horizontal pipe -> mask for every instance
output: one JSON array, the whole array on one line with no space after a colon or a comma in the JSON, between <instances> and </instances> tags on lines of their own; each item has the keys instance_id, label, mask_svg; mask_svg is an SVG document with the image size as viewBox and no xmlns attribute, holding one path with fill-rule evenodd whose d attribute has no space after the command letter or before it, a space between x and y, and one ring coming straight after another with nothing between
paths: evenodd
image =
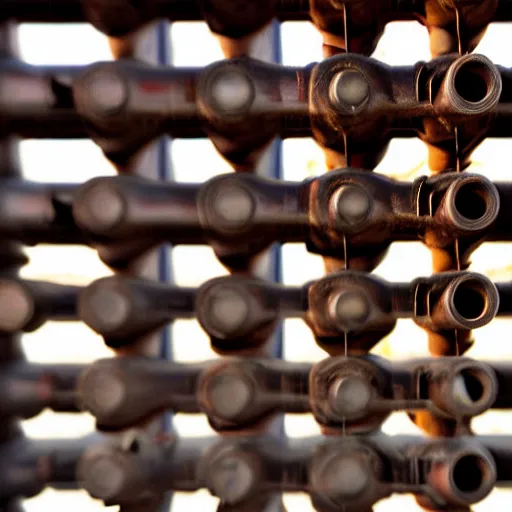
<instances>
[{"instance_id":1,"label":"horizontal pipe","mask_svg":"<svg viewBox=\"0 0 512 512\"><path fill-rule=\"evenodd\" d=\"M441 273L425 278L419 278L409 283L391 283L358 271L345 271L332 274L301 287L287 287L250 277L228 276L207 281L198 289L181 288L142 280L119 277L101 278L81 291L78 303L78 314L81 320L116 347L132 343L140 336L149 334L175 319L195 316L214 344L229 352L237 347L263 344L279 321L285 318L302 317L321 343L337 345L343 344L347 334L349 351L361 349L366 343L375 344L386 334L390 332L399 318L411 318L427 330L441 332L452 329L474 329L487 324L497 315L506 316L512 313L500 306L500 296L497 286L483 276L473 273Z\"/></svg>"},{"instance_id":2,"label":"horizontal pipe","mask_svg":"<svg viewBox=\"0 0 512 512\"><path fill-rule=\"evenodd\" d=\"M5 415L10 415L26 419L34 417L47 408L55 411L70 412L80 412L80 406L77 393L78 377L84 369L84 365L44 365L28 363L20 363L11 365L5 368L0 379L1 396L0 401L0 414Z\"/></svg>"},{"instance_id":3,"label":"horizontal pipe","mask_svg":"<svg viewBox=\"0 0 512 512\"><path fill-rule=\"evenodd\" d=\"M422 238L428 247L440 248L451 245L457 239L471 241L472 250L481 242L512 239L509 224L510 214L507 199L512 190L507 184L490 182L485 177L471 174L447 173L440 177L416 179L413 183L402 182L348 167L302 183L282 182L244 174L223 175L199 185L162 184L138 178L118 177L93 179L75 190L73 202L73 217L78 226L101 246L100 254L105 262L114 266L128 259L123 254L123 241L152 233L153 241L141 241L139 251L146 252L148 245L170 241L174 244L195 244L214 243L218 252L248 260L275 242L305 242L311 252L337 257L342 264L346 240L351 247L352 268L370 269L372 255L384 252L391 241L416 241ZM109 203L109 208L99 208L94 205ZM115 243L118 248L115 252L108 247Z\"/></svg>"},{"instance_id":4,"label":"horizontal pipe","mask_svg":"<svg viewBox=\"0 0 512 512\"><path fill-rule=\"evenodd\" d=\"M512 215L512 186L504 182L492 183L485 177L468 173L448 173L430 178L420 177L411 184L353 168L345 168L302 182L285 182L263 178L250 174L226 174L200 184L163 184L150 180L125 176L96 178L81 185L39 184L20 180L7 180L0 192L0 239L18 241L31 245L42 243L86 244L96 247L103 262L121 270L134 258L165 242L176 244L212 244L219 258L227 267L242 266L275 242L305 242L309 251L337 259L338 268L343 268L345 240L350 244L350 268L370 270L393 241L422 241L430 248L450 247L457 238L466 249L463 256L484 241L512 241L510 222Z\"/></svg>"},{"instance_id":5,"label":"horizontal pipe","mask_svg":"<svg viewBox=\"0 0 512 512\"><path fill-rule=\"evenodd\" d=\"M292 440L280 440L266 436L261 437L214 439L178 439L166 442L167 450L157 449L150 444L139 442L136 455L127 448L105 444L94 447L84 454L79 465L78 474L86 489L94 498L103 499L108 506L121 502L133 502L140 498L143 489L149 489L153 492L176 490L190 492L204 487L223 501L227 499L232 504L250 503L260 492L309 492L314 506L319 510L325 510L325 505L330 504L330 509L344 508L349 511L364 510L393 493L412 493L430 500L443 508L471 505L486 496L494 486L510 486L508 475L501 472L492 452L486 445L500 442L510 444L510 437L442 439L434 440L404 436L392 438L382 435L368 437L350 438L307 438ZM98 479L99 467L110 468L105 479ZM419 463L412 468L409 461L410 456ZM464 475L472 475L471 482L464 480ZM293 471L298 465L303 471ZM419 473L413 469L422 467ZM106 477L115 474L116 478Z\"/></svg>"},{"instance_id":6,"label":"horizontal pipe","mask_svg":"<svg viewBox=\"0 0 512 512\"><path fill-rule=\"evenodd\" d=\"M222 360L188 364L133 357L98 360L90 365L39 365L23 363L7 367L0 381L0 413L27 418L35 416L47 408L57 411L74 412L85 410L93 414L102 429L118 430L136 426L164 411L206 414L216 430L252 431L256 425L278 413L311 413L327 433L366 434L377 430L393 411L430 411L438 417L453 419L470 419L490 409L508 409L512 407L512 369L503 363L493 362L482 363L465 357L450 357L431 359L413 359L396 362L373 356L349 357L340 356L326 359L314 364L296 363L263 359L228 358Z\"/></svg>"},{"instance_id":7,"label":"horizontal pipe","mask_svg":"<svg viewBox=\"0 0 512 512\"><path fill-rule=\"evenodd\" d=\"M83 287L64 285L42 281L26 280L18 278L0 278L0 298L3 304L8 305L0 310L0 331L5 333L28 332L34 331L48 321L78 321L77 304L78 296Z\"/></svg>"},{"instance_id":8,"label":"horizontal pipe","mask_svg":"<svg viewBox=\"0 0 512 512\"><path fill-rule=\"evenodd\" d=\"M337 272L299 287L289 287L250 277L228 276L212 279L197 288L178 287L136 278L117 276L102 278L85 287L59 285L47 282L5 278L0 281L0 296L4 303L13 306L0 312L0 330L9 333L34 330L47 321L82 321L103 337L110 346L118 348L132 344L177 319L196 318L217 350L228 352L264 344L279 322L287 318L303 318L321 344L339 346L348 334L348 349L357 351L367 343L374 345L386 334L390 332L399 318L410 318L429 331L440 333L454 329L471 330L487 324L496 316L511 316L512 288L509 283L493 283L482 275L469 272L439 273L429 277L418 278L408 283L392 283L359 271Z\"/></svg>"},{"instance_id":9,"label":"horizontal pipe","mask_svg":"<svg viewBox=\"0 0 512 512\"><path fill-rule=\"evenodd\" d=\"M361 510L361 504L373 503L395 492L414 494L435 500L446 507L471 503L483 497L494 486L509 487L512 480L510 475L512 444L510 436L485 436L468 438L431 440L419 437L378 435L354 438L319 437L290 440L280 440L266 436L180 439L175 437L152 439L145 433L132 431L111 439L96 435L62 441L16 438L2 445L2 500L35 496L46 487L61 489L85 488L90 494L111 504L136 502L144 491L144 498L161 497L162 492L172 490L189 492L206 487L215 495L233 503L252 502L257 494L267 491L309 492L314 504L320 505L325 498L352 511ZM423 470L419 474L408 464L412 456ZM297 465L305 471L292 471Z\"/></svg>"},{"instance_id":10,"label":"horizontal pipe","mask_svg":"<svg viewBox=\"0 0 512 512\"><path fill-rule=\"evenodd\" d=\"M77 465L85 450L98 443L104 442L106 436L96 433L77 439L42 439L34 440L21 437L16 437L0 445L0 455L2 462L2 470L0 474L0 499L23 498L30 498L39 494L47 487L53 487L57 489L70 490L81 488L76 476Z\"/></svg>"},{"instance_id":11,"label":"horizontal pipe","mask_svg":"<svg viewBox=\"0 0 512 512\"><path fill-rule=\"evenodd\" d=\"M0 111L4 124L0 128L4 132L32 138L91 137L115 163L122 165L152 140L164 134L182 138L210 137L221 153L237 167L247 169L254 154L268 145L274 137L314 137L325 148L345 154L345 141L348 136L352 155L383 151L393 136L417 136L433 147L445 147L447 139L455 141L455 127L464 122L463 138L459 132L459 144L465 162L480 139L488 133L510 136L510 71L496 66L483 56L444 56L427 63L421 62L413 66L391 67L367 57L346 53L303 68L296 68L267 63L244 57L220 61L203 68L160 68L127 60L97 63L85 66L39 67L12 61L4 62L0 68L0 77L6 86L0 92ZM350 95L350 85L356 79L363 96L355 98ZM472 89L459 84L474 83ZM447 78L438 85L438 76ZM235 90L236 94L222 92Z\"/></svg>"}]
</instances>

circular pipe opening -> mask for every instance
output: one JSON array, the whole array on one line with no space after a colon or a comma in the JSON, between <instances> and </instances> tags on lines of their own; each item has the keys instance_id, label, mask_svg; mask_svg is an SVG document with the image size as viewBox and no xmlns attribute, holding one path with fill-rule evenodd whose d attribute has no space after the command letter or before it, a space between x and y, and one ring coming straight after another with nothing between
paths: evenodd
<instances>
[{"instance_id":1,"label":"circular pipe opening","mask_svg":"<svg viewBox=\"0 0 512 512\"><path fill-rule=\"evenodd\" d=\"M500 210L500 197L495 185L485 178L480 176L469 175L458 179L453 182L447 190L445 198L445 203L447 219L457 230L468 232L477 232L488 228L496 219Z\"/></svg>"},{"instance_id":2,"label":"circular pipe opening","mask_svg":"<svg viewBox=\"0 0 512 512\"><path fill-rule=\"evenodd\" d=\"M454 61L450 67L445 78L445 100L450 106L450 112L468 116L487 114L492 111L499 101L502 90L502 80L500 70L485 56L472 54L461 57Z\"/></svg>"},{"instance_id":3,"label":"circular pipe opening","mask_svg":"<svg viewBox=\"0 0 512 512\"><path fill-rule=\"evenodd\" d=\"M463 183L457 190L454 201L454 205L458 213L467 220L478 220L484 217L488 211L490 198L488 189L481 183L472 181L474 182Z\"/></svg>"},{"instance_id":4,"label":"circular pipe opening","mask_svg":"<svg viewBox=\"0 0 512 512\"><path fill-rule=\"evenodd\" d=\"M496 399L498 390L498 383L495 375L492 369L484 365L470 364L456 368L450 379L447 398L449 404L448 409L455 415L462 415L471 417L480 414L490 408Z\"/></svg>"},{"instance_id":5,"label":"circular pipe opening","mask_svg":"<svg viewBox=\"0 0 512 512\"><path fill-rule=\"evenodd\" d=\"M452 382L451 390L452 398L456 405L460 409L468 409L472 411L482 403L480 402L486 402L493 397L493 384L492 380L487 373L475 368L463 368L454 375Z\"/></svg>"},{"instance_id":6,"label":"circular pipe opening","mask_svg":"<svg viewBox=\"0 0 512 512\"><path fill-rule=\"evenodd\" d=\"M461 98L469 103L479 103L487 97L491 90L491 82L493 79L493 75L490 71L488 66L484 62L475 60L468 60L461 65L456 72L454 79L454 87L455 91Z\"/></svg>"},{"instance_id":7,"label":"circular pipe opening","mask_svg":"<svg viewBox=\"0 0 512 512\"><path fill-rule=\"evenodd\" d=\"M481 319L487 311L488 307L488 292L486 287L477 279L467 279L457 285L453 293L453 306L456 312L463 320L470 321L475 321Z\"/></svg>"},{"instance_id":8,"label":"circular pipe opening","mask_svg":"<svg viewBox=\"0 0 512 512\"><path fill-rule=\"evenodd\" d=\"M464 495L472 495L480 492L491 475L492 472L488 462L483 456L476 454L467 454L460 457L454 464L452 468L451 477L452 483L457 494Z\"/></svg>"},{"instance_id":9,"label":"circular pipe opening","mask_svg":"<svg viewBox=\"0 0 512 512\"><path fill-rule=\"evenodd\" d=\"M480 372L468 369L464 369L459 372L458 376L460 379L461 384L463 384L466 394L469 400L473 403L479 402L483 398L485 394L485 379L484 375Z\"/></svg>"}]
</instances>

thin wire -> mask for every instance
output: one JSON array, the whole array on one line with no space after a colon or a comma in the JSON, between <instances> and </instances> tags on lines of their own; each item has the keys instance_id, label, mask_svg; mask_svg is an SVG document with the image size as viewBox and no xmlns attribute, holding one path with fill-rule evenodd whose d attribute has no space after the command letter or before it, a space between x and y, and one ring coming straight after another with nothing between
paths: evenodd
<instances>
[{"instance_id":1,"label":"thin wire","mask_svg":"<svg viewBox=\"0 0 512 512\"><path fill-rule=\"evenodd\" d=\"M455 143L456 165L456 172L459 173L462 171L460 154L459 133L457 125L455 128ZM459 56L462 56L461 25L460 20L460 14L457 6L455 9L458 50ZM454 245L457 272L461 270L460 249L458 236L455 240ZM459 334L459 330L455 329L455 346L456 356L460 356Z\"/></svg>"},{"instance_id":2,"label":"thin wire","mask_svg":"<svg viewBox=\"0 0 512 512\"><path fill-rule=\"evenodd\" d=\"M343 236L344 264L344 269L345 271L349 270L350 265L349 261L348 244L346 233L344 231ZM351 162L351 156L348 150L348 140L346 134L344 134L344 146L345 152L346 166L349 167ZM344 357L348 359L348 335L347 331L344 331ZM344 3L345 32L345 39L347 51L348 51L347 28L347 19L345 5ZM344 416L342 419L342 436L346 436L346 420Z\"/></svg>"},{"instance_id":3,"label":"thin wire","mask_svg":"<svg viewBox=\"0 0 512 512\"><path fill-rule=\"evenodd\" d=\"M455 8L456 24L456 28L458 43L458 51L459 55L462 55L462 50L461 31L460 14L458 9L456 6Z\"/></svg>"},{"instance_id":4,"label":"thin wire","mask_svg":"<svg viewBox=\"0 0 512 512\"><path fill-rule=\"evenodd\" d=\"M348 19L348 15L346 5L347 4L343 3L343 7L344 27L344 32L345 50L347 54L350 50L349 49L349 31L348 27L349 27Z\"/></svg>"},{"instance_id":5,"label":"thin wire","mask_svg":"<svg viewBox=\"0 0 512 512\"><path fill-rule=\"evenodd\" d=\"M349 270L349 264L348 249L347 238L344 232L343 236L344 256L344 270ZM348 334L345 330L344 333L344 355L346 359L348 356Z\"/></svg>"},{"instance_id":6,"label":"thin wire","mask_svg":"<svg viewBox=\"0 0 512 512\"><path fill-rule=\"evenodd\" d=\"M348 243L346 233L344 233L343 236L344 261L344 270L349 270L350 262L349 264ZM350 167L351 156L348 150L348 140L346 134L344 134L344 144L346 163L347 167ZM348 335L346 331L344 333L344 356L348 358Z\"/></svg>"}]
</instances>

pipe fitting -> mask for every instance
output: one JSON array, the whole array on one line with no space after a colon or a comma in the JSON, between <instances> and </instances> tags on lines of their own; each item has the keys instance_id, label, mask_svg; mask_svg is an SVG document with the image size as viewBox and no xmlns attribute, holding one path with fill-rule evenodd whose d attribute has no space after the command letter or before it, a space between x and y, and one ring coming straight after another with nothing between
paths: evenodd
<instances>
[{"instance_id":1,"label":"pipe fitting","mask_svg":"<svg viewBox=\"0 0 512 512\"><path fill-rule=\"evenodd\" d=\"M469 330L481 327L487 324L495 317L498 312L500 301L499 293L495 285L486 276L469 272L451 280L432 310L432 320L437 329L465 329Z\"/></svg>"},{"instance_id":2,"label":"pipe fitting","mask_svg":"<svg viewBox=\"0 0 512 512\"><path fill-rule=\"evenodd\" d=\"M498 216L500 209L500 197L497 188L491 181L484 177L480 176L474 176L468 175L454 181L448 188L444 197L440 213L457 231L469 233L481 231L492 225Z\"/></svg>"},{"instance_id":3,"label":"pipe fitting","mask_svg":"<svg viewBox=\"0 0 512 512\"><path fill-rule=\"evenodd\" d=\"M473 116L487 114L494 110L498 103L502 92L502 79L499 69L486 56L475 54L469 54L456 59L447 71L441 86L435 106L442 114L453 114L461 116Z\"/></svg>"},{"instance_id":4,"label":"pipe fitting","mask_svg":"<svg viewBox=\"0 0 512 512\"><path fill-rule=\"evenodd\" d=\"M466 360L459 363L455 361L447 366L434 370L430 380L430 397L434 404L442 411L449 414L452 418L477 416L490 408L495 401L498 393L498 381L494 370L488 365L474 361Z\"/></svg>"},{"instance_id":5,"label":"pipe fitting","mask_svg":"<svg viewBox=\"0 0 512 512\"><path fill-rule=\"evenodd\" d=\"M469 506L483 500L494 488L497 477L497 471L494 459L486 450L468 447L443 455L442 460L434 460L428 473L427 480L434 490L448 506Z\"/></svg>"}]
</instances>

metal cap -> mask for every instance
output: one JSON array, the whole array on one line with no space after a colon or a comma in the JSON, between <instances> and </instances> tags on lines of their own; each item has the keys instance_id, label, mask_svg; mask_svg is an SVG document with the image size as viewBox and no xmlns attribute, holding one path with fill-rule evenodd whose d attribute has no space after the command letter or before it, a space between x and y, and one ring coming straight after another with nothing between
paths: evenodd
<instances>
[{"instance_id":1,"label":"metal cap","mask_svg":"<svg viewBox=\"0 0 512 512\"><path fill-rule=\"evenodd\" d=\"M248 497L259 481L257 468L251 462L250 455L239 452L229 450L226 454L220 457L210 466L209 477L209 486L213 494L220 498L221 502L232 505L237 503Z\"/></svg>"},{"instance_id":2,"label":"metal cap","mask_svg":"<svg viewBox=\"0 0 512 512\"><path fill-rule=\"evenodd\" d=\"M243 291L233 287L221 285L211 287L208 291L204 300L198 307L205 308L200 312L207 331L212 334L218 337L231 336L235 335L242 330L250 314L250 310L246 296Z\"/></svg>"},{"instance_id":3,"label":"metal cap","mask_svg":"<svg viewBox=\"0 0 512 512\"><path fill-rule=\"evenodd\" d=\"M223 116L236 116L246 113L251 107L255 98L255 90L253 82L248 75L241 70L234 67L229 67L224 66L213 70L207 82L206 93L208 102L218 115Z\"/></svg>"},{"instance_id":4,"label":"metal cap","mask_svg":"<svg viewBox=\"0 0 512 512\"><path fill-rule=\"evenodd\" d=\"M333 78L330 85L329 96L332 103L348 113L358 113L370 98L370 87L366 78L362 72L356 69L350 68L337 73Z\"/></svg>"},{"instance_id":5,"label":"metal cap","mask_svg":"<svg viewBox=\"0 0 512 512\"><path fill-rule=\"evenodd\" d=\"M355 227L361 224L371 213L373 206L373 201L369 194L361 187L357 185L342 185L332 197L331 201L332 207L338 219L345 225L351 227Z\"/></svg>"},{"instance_id":6,"label":"metal cap","mask_svg":"<svg viewBox=\"0 0 512 512\"><path fill-rule=\"evenodd\" d=\"M106 115L111 115L120 111L128 101L129 97L129 91L126 82L119 73L112 69L101 68L92 71L86 78L85 83L86 91L91 109L98 113Z\"/></svg>"},{"instance_id":7,"label":"metal cap","mask_svg":"<svg viewBox=\"0 0 512 512\"><path fill-rule=\"evenodd\" d=\"M233 231L239 230L249 224L253 217L255 209L255 202L253 197L249 191L243 187L232 184L222 185L211 195L210 209L212 216L210 223L213 229L217 229Z\"/></svg>"},{"instance_id":8,"label":"metal cap","mask_svg":"<svg viewBox=\"0 0 512 512\"><path fill-rule=\"evenodd\" d=\"M95 181L91 185L87 185L83 193L75 203L73 212L76 221L86 229L96 232L102 232L110 229L122 221L125 214L126 206L124 199L114 187L107 181Z\"/></svg>"},{"instance_id":9,"label":"metal cap","mask_svg":"<svg viewBox=\"0 0 512 512\"><path fill-rule=\"evenodd\" d=\"M234 420L246 411L250 407L253 400L253 389L247 379L240 375L228 374L217 375L212 378L209 384L208 389L209 403L214 414L224 419L230 420Z\"/></svg>"},{"instance_id":10,"label":"metal cap","mask_svg":"<svg viewBox=\"0 0 512 512\"><path fill-rule=\"evenodd\" d=\"M372 389L370 384L364 378L357 376L345 376L335 380L331 385L329 391L329 403L336 414L342 417L350 417L350 418L363 416L372 398Z\"/></svg>"},{"instance_id":11,"label":"metal cap","mask_svg":"<svg viewBox=\"0 0 512 512\"><path fill-rule=\"evenodd\" d=\"M96 288L90 288L86 290L81 299L80 315L85 323L93 330L101 334L107 334L118 329L123 326L130 317L132 309L131 303L128 297L117 290L106 287L97 286Z\"/></svg>"},{"instance_id":12,"label":"metal cap","mask_svg":"<svg viewBox=\"0 0 512 512\"><path fill-rule=\"evenodd\" d=\"M338 499L344 497L353 497L363 492L367 486L370 479L367 468L361 459L355 457L346 456L336 458L332 463L327 466L327 470L325 475L326 481L326 491L332 496L336 496Z\"/></svg>"},{"instance_id":13,"label":"metal cap","mask_svg":"<svg viewBox=\"0 0 512 512\"><path fill-rule=\"evenodd\" d=\"M110 500L116 498L127 486L129 479L129 469L113 454L108 454L98 456L93 459L84 460L80 468L79 476L83 486L93 498L105 500Z\"/></svg>"},{"instance_id":14,"label":"metal cap","mask_svg":"<svg viewBox=\"0 0 512 512\"><path fill-rule=\"evenodd\" d=\"M353 290L343 291L331 299L329 306L330 316L339 328L346 332L356 330L363 327L370 315L371 311L371 304L366 293L362 290Z\"/></svg>"}]
</instances>

